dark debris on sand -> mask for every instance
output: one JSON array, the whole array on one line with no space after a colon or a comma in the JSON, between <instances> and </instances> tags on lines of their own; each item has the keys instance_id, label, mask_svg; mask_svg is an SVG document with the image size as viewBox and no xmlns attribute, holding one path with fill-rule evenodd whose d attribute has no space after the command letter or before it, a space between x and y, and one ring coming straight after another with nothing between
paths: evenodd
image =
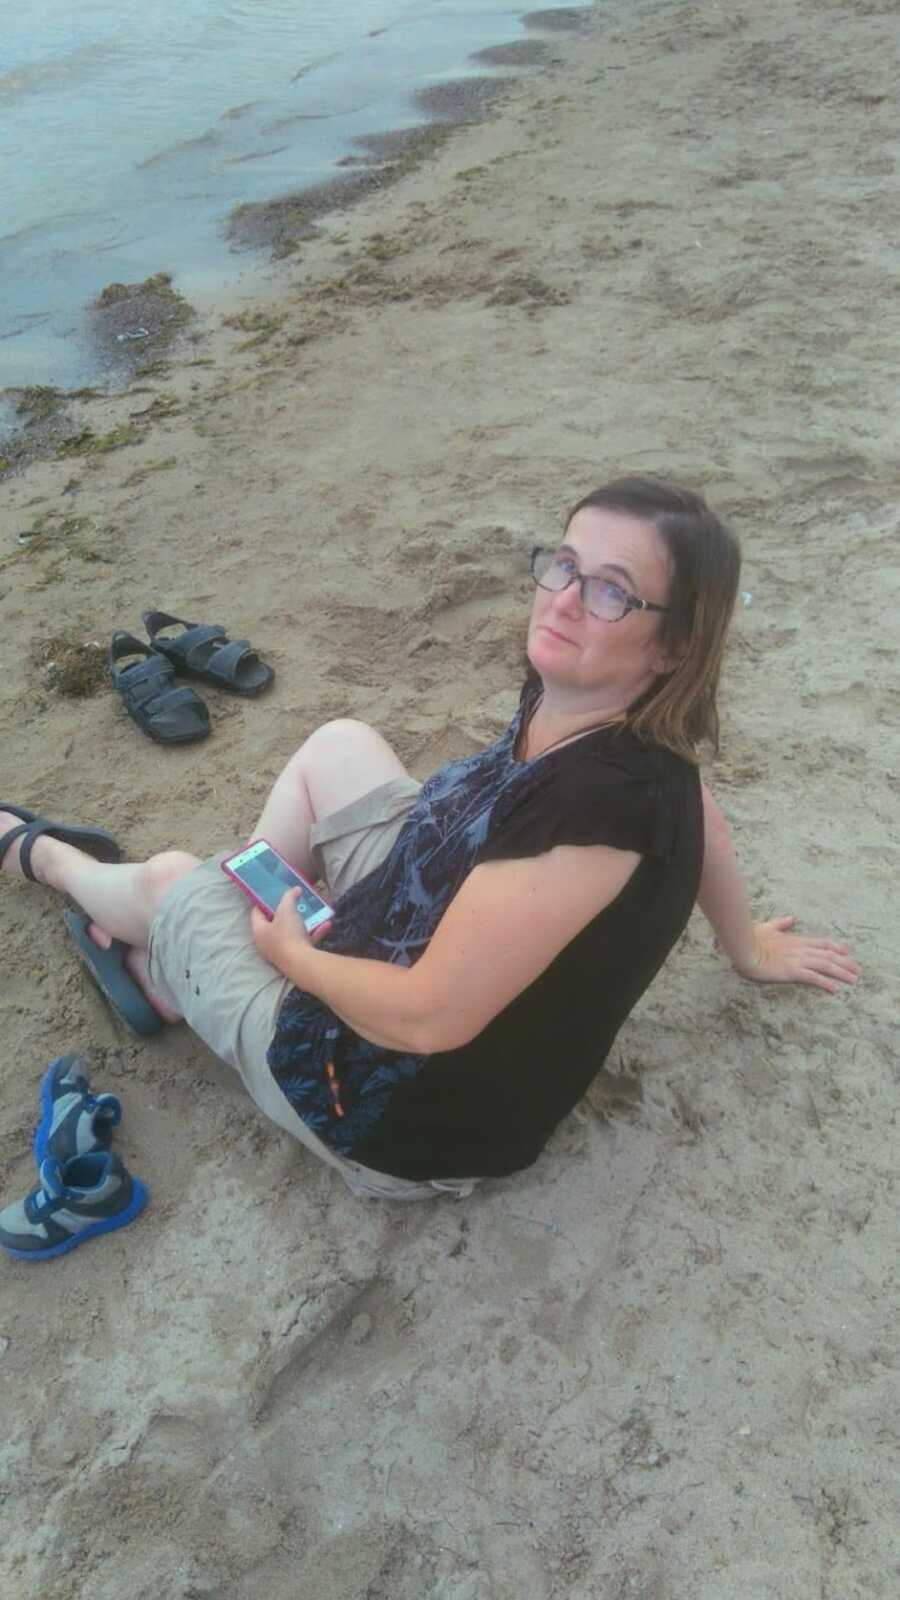
<instances>
[{"instance_id":1,"label":"dark debris on sand","mask_svg":"<svg viewBox=\"0 0 900 1600\"><path fill-rule=\"evenodd\" d=\"M269 248L276 259L291 255L303 241L317 236L316 221L333 210L344 209L393 184L438 150L449 136L449 126L425 125L370 136L353 141L363 153L346 157L338 165L350 169L332 179L271 200L246 203L232 210L225 233L235 249Z\"/></svg>"},{"instance_id":2,"label":"dark debris on sand","mask_svg":"<svg viewBox=\"0 0 900 1600\"><path fill-rule=\"evenodd\" d=\"M155 370L178 336L197 314L189 302L172 287L172 276L166 272L160 272L137 284L110 283L88 308L88 335L114 388L125 387L132 378ZM82 422L73 421L71 403L104 398L105 390L97 388L59 389L48 386L7 388L3 393L12 403L16 426L0 437L0 477L47 456L98 453L132 442L136 431L127 424L100 436Z\"/></svg>"},{"instance_id":3,"label":"dark debris on sand","mask_svg":"<svg viewBox=\"0 0 900 1600\"><path fill-rule=\"evenodd\" d=\"M112 370L132 372L150 359L158 358L195 316L194 307L172 287L172 276L167 272L160 272L139 283L128 284L115 282L106 286L90 307L89 326L92 343L106 366Z\"/></svg>"},{"instance_id":4,"label":"dark debris on sand","mask_svg":"<svg viewBox=\"0 0 900 1600\"><path fill-rule=\"evenodd\" d=\"M68 698L87 698L108 685L107 654L105 645L96 639L85 638L85 629L73 626L65 631L39 641L33 648L31 659L40 674L42 685Z\"/></svg>"},{"instance_id":5,"label":"dark debris on sand","mask_svg":"<svg viewBox=\"0 0 900 1600\"><path fill-rule=\"evenodd\" d=\"M487 114L494 101L508 91L509 80L501 77L485 76L473 76L431 85L417 91L414 97L416 105L429 116L455 124L473 123L482 120Z\"/></svg>"},{"instance_id":6,"label":"dark debris on sand","mask_svg":"<svg viewBox=\"0 0 900 1600\"><path fill-rule=\"evenodd\" d=\"M535 40L518 40L499 45L488 47L473 53L468 59L486 66L499 67L526 67L543 65L547 61L551 48L545 41Z\"/></svg>"},{"instance_id":7,"label":"dark debris on sand","mask_svg":"<svg viewBox=\"0 0 900 1600\"><path fill-rule=\"evenodd\" d=\"M26 465L36 459L55 453L72 433L74 425L66 407L71 396L65 391L47 385L5 389L2 394L11 402L16 421L16 428L0 435L0 477ZM93 391L79 391L79 397L89 398Z\"/></svg>"},{"instance_id":8,"label":"dark debris on sand","mask_svg":"<svg viewBox=\"0 0 900 1600\"><path fill-rule=\"evenodd\" d=\"M338 164L346 170L333 179L267 201L246 203L231 211L225 234L236 249L269 248L276 259L292 254L304 240L316 236L316 221L329 212L346 208L399 181L444 144L455 126L484 120L493 102L509 90L509 78L475 76L431 86L415 95L416 106L431 119L428 123L369 136L353 141L362 153L346 157Z\"/></svg>"},{"instance_id":9,"label":"dark debris on sand","mask_svg":"<svg viewBox=\"0 0 900 1600\"><path fill-rule=\"evenodd\" d=\"M595 17L591 6L579 8L561 8L553 10L539 10L525 14L521 20L527 28L551 32L587 32L591 27Z\"/></svg>"}]
</instances>

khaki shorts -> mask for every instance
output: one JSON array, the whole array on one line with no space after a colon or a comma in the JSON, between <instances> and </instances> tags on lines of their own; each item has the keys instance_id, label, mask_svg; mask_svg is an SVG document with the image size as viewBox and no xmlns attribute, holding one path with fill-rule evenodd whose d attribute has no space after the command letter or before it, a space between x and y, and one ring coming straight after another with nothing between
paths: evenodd
<instances>
[{"instance_id":1,"label":"khaki shorts","mask_svg":"<svg viewBox=\"0 0 900 1600\"><path fill-rule=\"evenodd\" d=\"M221 862L234 851L220 852L174 883L164 896L150 931L150 983L163 1001L181 1012L189 1026L221 1059L236 1070L257 1106L274 1122L339 1171L354 1194L372 1198L422 1200L445 1192L461 1198L473 1191L475 1179L414 1182L378 1172L334 1153L309 1129L282 1092L268 1066L267 1057L282 1002L292 987L256 950L251 933L248 903L238 887L221 871ZM314 862L334 899L373 870L389 855L421 787L411 779L395 779L377 788L313 826L310 837Z\"/></svg>"}]
</instances>

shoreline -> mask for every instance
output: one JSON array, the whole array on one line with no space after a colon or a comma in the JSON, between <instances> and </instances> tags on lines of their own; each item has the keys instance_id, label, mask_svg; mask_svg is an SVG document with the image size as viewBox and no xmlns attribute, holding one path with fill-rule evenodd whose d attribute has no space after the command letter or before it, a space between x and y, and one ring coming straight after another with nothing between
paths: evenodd
<instances>
[{"instance_id":1,"label":"shoreline","mask_svg":"<svg viewBox=\"0 0 900 1600\"><path fill-rule=\"evenodd\" d=\"M271 262L286 258L312 239L321 220L358 203L368 195L390 187L437 151L455 129L482 121L503 98L511 83L551 62L554 41L582 33L596 24L597 11L589 6L522 13L517 20L523 28L546 36L539 39L520 39L470 52L466 59L469 72L414 91L409 97L410 125L365 135L346 135L330 176L259 200L237 202L220 218L217 231L234 253L250 259L227 278L218 276L211 290L200 296L196 311L202 321L230 311L254 293L254 279L261 284L267 251ZM159 321L150 321L149 345L140 344L152 305L144 304L145 318L135 320L135 331L121 337L134 340L134 347L111 348L108 340L97 342L94 335L95 311L112 284L105 285L94 301L85 302L69 337L94 349L93 365L77 384L11 384L0 388L0 483L5 459L22 459L23 436L31 425L33 407L20 408L20 397L38 396L37 409L45 409L51 394L78 397L98 388L111 395L126 388L130 369L139 372L146 355L160 354ZM183 272L171 263L156 263L145 284L164 278L177 283ZM491 68L491 76L477 76L471 69L479 64ZM129 281L125 286L137 297L140 281Z\"/></svg>"},{"instance_id":2,"label":"shoreline","mask_svg":"<svg viewBox=\"0 0 900 1600\"><path fill-rule=\"evenodd\" d=\"M889 206L895 175L891 17L838 0L766 0L738 16L663 0L635 9L621 0L586 37L558 43L562 65L516 81L498 114L455 135L420 168L326 223L300 254L263 269L253 297L187 331L183 354L121 396L80 400L74 422L92 447L8 474L0 507L0 729L10 802L111 831L131 861L173 847L204 856L243 839L283 763L317 724L349 715L380 727L416 778L496 737L516 706L530 593L528 556L580 494L615 472L661 470L702 490L742 537L745 564L721 693L722 752L702 767L729 818L759 917L785 914L851 945L865 978L845 997L744 983L720 960L699 915L625 1027L596 1081L535 1166L451 1206L363 1206L253 1111L231 1073L181 1027L149 1042L123 1035L84 976L51 891L1 879L0 1168L4 1204L28 1192L38 1084L49 1060L73 1050L90 1056L92 1086L124 1101L116 1147L152 1194L139 1222L39 1271L3 1262L0 1309L9 1505L0 1586L10 1600L254 1600L296 1600L309 1572L322 1600L627 1600L890 1600L895 1514L889 1419L896 1395L896 801L897 651L887 622L898 571L892 328L896 267ZM165 750L142 737L104 677L108 639L151 608L227 626L277 669L272 691L252 702L204 688L214 730L201 746Z\"/></svg>"}]
</instances>

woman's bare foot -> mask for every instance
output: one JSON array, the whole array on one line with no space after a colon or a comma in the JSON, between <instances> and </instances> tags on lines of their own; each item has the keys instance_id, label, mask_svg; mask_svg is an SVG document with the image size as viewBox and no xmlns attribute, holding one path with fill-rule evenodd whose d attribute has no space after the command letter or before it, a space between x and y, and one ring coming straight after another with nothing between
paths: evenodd
<instances>
[{"instance_id":1,"label":"woman's bare foot","mask_svg":"<svg viewBox=\"0 0 900 1600\"><path fill-rule=\"evenodd\" d=\"M148 950L129 945L125 958L125 964L129 972L156 1011L160 1014L167 1023L177 1023L183 1020L182 1014L165 1003L152 988L149 979Z\"/></svg>"},{"instance_id":2,"label":"woman's bare foot","mask_svg":"<svg viewBox=\"0 0 900 1600\"><path fill-rule=\"evenodd\" d=\"M147 953L149 933L161 896L172 883L199 864L197 858L184 852L171 851L158 854L142 863L113 863L100 861L71 844L43 832L32 842L31 869L36 880L66 895L86 912L88 938L101 950L108 950L115 939L126 946L124 960L127 971L156 1013L167 1022L179 1022L182 1016L156 993L150 983ZM9 874L22 876L20 859L21 843L18 837L6 848L0 867ZM0 837L21 825L21 819L6 811L0 811ZM78 919L80 931L85 925Z\"/></svg>"},{"instance_id":3,"label":"woman's bare foot","mask_svg":"<svg viewBox=\"0 0 900 1600\"><path fill-rule=\"evenodd\" d=\"M152 987L149 980L148 953L146 949L128 945L124 959L126 968L153 1007L167 1023L176 1023L183 1020L181 1013L168 1006L159 996ZM112 935L95 922L89 922L88 933L95 944L102 949L109 949L113 941Z\"/></svg>"}]
</instances>

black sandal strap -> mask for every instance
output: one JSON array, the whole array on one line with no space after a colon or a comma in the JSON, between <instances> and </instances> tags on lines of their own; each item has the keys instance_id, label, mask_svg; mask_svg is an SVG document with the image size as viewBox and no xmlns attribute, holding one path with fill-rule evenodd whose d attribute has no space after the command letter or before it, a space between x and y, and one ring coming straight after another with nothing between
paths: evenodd
<instances>
[{"instance_id":1,"label":"black sandal strap","mask_svg":"<svg viewBox=\"0 0 900 1600\"><path fill-rule=\"evenodd\" d=\"M114 675L115 686L137 706L146 707L154 700L170 692L177 692L174 682L174 667L164 656L155 655L150 658L123 669L119 669Z\"/></svg>"},{"instance_id":2,"label":"black sandal strap","mask_svg":"<svg viewBox=\"0 0 900 1600\"><path fill-rule=\"evenodd\" d=\"M150 651L144 658L124 667L115 666L111 669L117 686L137 683L150 679L171 679L173 675L172 665L164 656Z\"/></svg>"},{"instance_id":3,"label":"black sandal strap","mask_svg":"<svg viewBox=\"0 0 900 1600\"><path fill-rule=\"evenodd\" d=\"M199 649L219 639L226 642L229 636L224 625L213 623L196 623L157 612L143 613L152 648L189 667L194 667L190 657ZM161 636L163 628L179 626L182 631L174 635Z\"/></svg>"},{"instance_id":4,"label":"black sandal strap","mask_svg":"<svg viewBox=\"0 0 900 1600\"><path fill-rule=\"evenodd\" d=\"M31 865L31 856L35 842L44 835L59 839L64 843L68 843L99 860L107 862L118 859L118 852L111 858L107 846L105 833L98 832L95 841L95 850L90 849L91 837L91 829L78 829L79 841L76 845L71 838L66 837L70 830L45 818L37 817L27 827L20 848L19 864L23 874L29 881L38 882ZM100 852L96 854L96 842L100 842L102 846Z\"/></svg>"},{"instance_id":5,"label":"black sandal strap","mask_svg":"<svg viewBox=\"0 0 900 1600\"><path fill-rule=\"evenodd\" d=\"M176 637L157 641L155 648L164 647L177 662L192 670L208 671L209 658L205 653L209 646L221 641L223 645L227 643L228 637L227 630L217 624L197 624L191 626L186 632Z\"/></svg>"},{"instance_id":6,"label":"black sandal strap","mask_svg":"<svg viewBox=\"0 0 900 1600\"><path fill-rule=\"evenodd\" d=\"M235 680L238 668L242 662L248 663L258 660L258 656L248 640L236 640L225 643L210 656L205 664L205 670L222 678L225 683L232 684Z\"/></svg>"},{"instance_id":7,"label":"black sandal strap","mask_svg":"<svg viewBox=\"0 0 900 1600\"><path fill-rule=\"evenodd\" d=\"M182 628L187 628L193 625L179 618L159 610L149 610L142 613L142 620L152 643L156 633L167 627L178 626Z\"/></svg>"},{"instance_id":8,"label":"black sandal strap","mask_svg":"<svg viewBox=\"0 0 900 1600\"><path fill-rule=\"evenodd\" d=\"M28 832L30 824L26 822L21 822L6 832L0 839L0 864L1 866L8 848L20 837ZM22 860L22 855L20 850L20 865ZM32 875L26 872L26 876Z\"/></svg>"}]
</instances>

